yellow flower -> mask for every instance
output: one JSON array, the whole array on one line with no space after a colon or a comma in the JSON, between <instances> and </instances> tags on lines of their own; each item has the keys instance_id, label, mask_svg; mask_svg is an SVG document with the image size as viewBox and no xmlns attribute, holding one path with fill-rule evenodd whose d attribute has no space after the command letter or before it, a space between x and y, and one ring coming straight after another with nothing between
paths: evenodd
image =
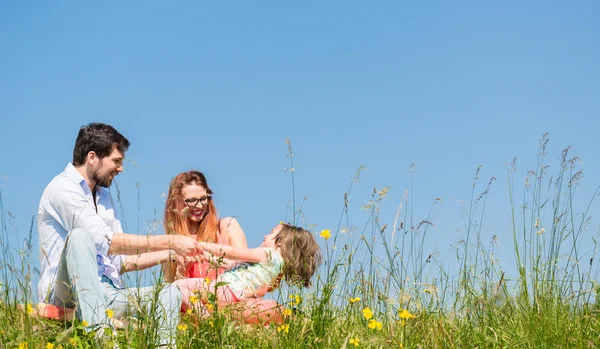
<instances>
[{"instance_id":1,"label":"yellow flower","mask_svg":"<svg viewBox=\"0 0 600 349\"><path fill-rule=\"evenodd\" d=\"M187 315L192 314L192 310L191 309L187 309L186 312L186 314L189 314Z\"/></svg>"},{"instance_id":2,"label":"yellow flower","mask_svg":"<svg viewBox=\"0 0 600 349\"><path fill-rule=\"evenodd\" d=\"M77 346L77 342L74 338L70 338L69 340L69 344L71 344L73 346Z\"/></svg>"},{"instance_id":3,"label":"yellow flower","mask_svg":"<svg viewBox=\"0 0 600 349\"><path fill-rule=\"evenodd\" d=\"M83 320L81 324L82 324L83 327L88 327L89 323L85 320Z\"/></svg>"},{"instance_id":4,"label":"yellow flower","mask_svg":"<svg viewBox=\"0 0 600 349\"><path fill-rule=\"evenodd\" d=\"M279 225L283 225L285 223L283 221L279 221Z\"/></svg>"},{"instance_id":5,"label":"yellow flower","mask_svg":"<svg viewBox=\"0 0 600 349\"><path fill-rule=\"evenodd\" d=\"M209 303L205 303L207 304L205 305L208 310L211 311L213 308L213 304Z\"/></svg>"},{"instance_id":6,"label":"yellow flower","mask_svg":"<svg viewBox=\"0 0 600 349\"><path fill-rule=\"evenodd\" d=\"M179 331L187 331L188 327L186 324L179 324L177 327Z\"/></svg>"},{"instance_id":7,"label":"yellow flower","mask_svg":"<svg viewBox=\"0 0 600 349\"><path fill-rule=\"evenodd\" d=\"M195 304L198 302L198 297L195 295L191 295L189 298L190 303Z\"/></svg>"},{"instance_id":8,"label":"yellow flower","mask_svg":"<svg viewBox=\"0 0 600 349\"><path fill-rule=\"evenodd\" d=\"M372 318L373 316L373 314L369 307L363 309L363 316L368 320Z\"/></svg>"},{"instance_id":9,"label":"yellow flower","mask_svg":"<svg viewBox=\"0 0 600 349\"><path fill-rule=\"evenodd\" d=\"M207 277L207 278L204 279L205 282L208 286L210 284L212 280L211 279Z\"/></svg>"},{"instance_id":10,"label":"yellow flower","mask_svg":"<svg viewBox=\"0 0 600 349\"><path fill-rule=\"evenodd\" d=\"M320 236L326 240L331 237L331 233L329 229L325 229L320 232Z\"/></svg>"},{"instance_id":11,"label":"yellow flower","mask_svg":"<svg viewBox=\"0 0 600 349\"><path fill-rule=\"evenodd\" d=\"M214 327L214 321L212 320L209 321L209 326L212 327Z\"/></svg>"},{"instance_id":12,"label":"yellow flower","mask_svg":"<svg viewBox=\"0 0 600 349\"><path fill-rule=\"evenodd\" d=\"M283 315L286 316L290 316L292 315L292 311L291 309L287 309L287 308L283 311Z\"/></svg>"},{"instance_id":13,"label":"yellow flower","mask_svg":"<svg viewBox=\"0 0 600 349\"><path fill-rule=\"evenodd\" d=\"M359 346L359 342L360 342L359 338L352 338L349 340L349 344L356 346Z\"/></svg>"},{"instance_id":14,"label":"yellow flower","mask_svg":"<svg viewBox=\"0 0 600 349\"><path fill-rule=\"evenodd\" d=\"M402 319L406 319L415 318L415 316L409 312L409 311L405 309L401 309L399 312L399 317Z\"/></svg>"},{"instance_id":15,"label":"yellow flower","mask_svg":"<svg viewBox=\"0 0 600 349\"><path fill-rule=\"evenodd\" d=\"M289 298L292 299L292 303L293 305L297 305L300 304L301 300L301 297L298 295L290 295Z\"/></svg>"},{"instance_id":16,"label":"yellow flower","mask_svg":"<svg viewBox=\"0 0 600 349\"><path fill-rule=\"evenodd\" d=\"M277 326L277 331L279 332L284 331L285 333L289 333L289 324L284 324L282 325L278 327Z\"/></svg>"},{"instance_id":17,"label":"yellow flower","mask_svg":"<svg viewBox=\"0 0 600 349\"><path fill-rule=\"evenodd\" d=\"M31 305L32 304L27 304L26 311L28 315L29 313L29 315L33 314L34 311Z\"/></svg>"},{"instance_id":18,"label":"yellow flower","mask_svg":"<svg viewBox=\"0 0 600 349\"><path fill-rule=\"evenodd\" d=\"M49 342L47 342L46 346L45 344L45 349L54 349L54 344Z\"/></svg>"},{"instance_id":19,"label":"yellow flower","mask_svg":"<svg viewBox=\"0 0 600 349\"><path fill-rule=\"evenodd\" d=\"M18 349L28 349L28 344L27 342L23 342L18 345Z\"/></svg>"},{"instance_id":20,"label":"yellow flower","mask_svg":"<svg viewBox=\"0 0 600 349\"><path fill-rule=\"evenodd\" d=\"M353 297L355 298L350 298L350 303L355 303L361 301L361 298L359 297Z\"/></svg>"},{"instance_id":21,"label":"yellow flower","mask_svg":"<svg viewBox=\"0 0 600 349\"><path fill-rule=\"evenodd\" d=\"M110 309L106 309L105 312L106 316L110 319L112 319L114 315L114 310Z\"/></svg>"},{"instance_id":22,"label":"yellow flower","mask_svg":"<svg viewBox=\"0 0 600 349\"><path fill-rule=\"evenodd\" d=\"M371 319L368 325L369 328L372 329L382 330L382 322L378 321L374 320L376 319Z\"/></svg>"}]
</instances>

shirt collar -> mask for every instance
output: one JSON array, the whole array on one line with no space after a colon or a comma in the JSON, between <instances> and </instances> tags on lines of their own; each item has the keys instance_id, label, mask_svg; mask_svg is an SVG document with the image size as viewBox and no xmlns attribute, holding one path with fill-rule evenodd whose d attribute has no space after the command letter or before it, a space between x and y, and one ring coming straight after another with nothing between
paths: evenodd
<instances>
[{"instance_id":1,"label":"shirt collar","mask_svg":"<svg viewBox=\"0 0 600 349\"><path fill-rule=\"evenodd\" d=\"M72 163L68 163L64 171L69 179L73 180L73 181L81 186L85 193L91 193L91 190L85 179L77 170Z\"/></svg>"}]
</instances>

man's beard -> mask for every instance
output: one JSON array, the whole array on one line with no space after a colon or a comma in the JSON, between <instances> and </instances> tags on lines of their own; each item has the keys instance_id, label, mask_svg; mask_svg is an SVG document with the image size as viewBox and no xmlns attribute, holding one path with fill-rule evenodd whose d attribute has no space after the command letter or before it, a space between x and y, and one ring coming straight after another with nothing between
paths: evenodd
<instances>
[{"instance_id":1,"label":"man's beard","mask_svg":"<svg viewBox=\"0 0 600 349\"><path fill-rule=\"evenodd\" d=\"M93 179L96 183L98 185L102 187L109 188L112 183L112 179L110 179L110 174L100 177L97 172L95 172L92 177L92 181Z\"/></svg>"}]
</instances>

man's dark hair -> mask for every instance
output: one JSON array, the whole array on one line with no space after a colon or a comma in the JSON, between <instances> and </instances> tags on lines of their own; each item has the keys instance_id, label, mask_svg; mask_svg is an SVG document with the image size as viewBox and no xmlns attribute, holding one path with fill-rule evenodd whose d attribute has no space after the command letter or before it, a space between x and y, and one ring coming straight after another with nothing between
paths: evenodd
<instances>
[{"instance_id":1,"label":"man's dark hair","mask_svg":"<svg viewBox=\"0 0 600 349\"><path fill-rule=\"evenodd\" d=\"M73 153L73 160L72 162L74 166L80 166L84 164L87 156L90 151L94 151L99 158L101 159L111 154L115 146L120 152L125 153L130 146L130 142L114 128L109 125L101 123L91 123L85 126L82 126L77 137Z\"/></svg>"}]
</instances>

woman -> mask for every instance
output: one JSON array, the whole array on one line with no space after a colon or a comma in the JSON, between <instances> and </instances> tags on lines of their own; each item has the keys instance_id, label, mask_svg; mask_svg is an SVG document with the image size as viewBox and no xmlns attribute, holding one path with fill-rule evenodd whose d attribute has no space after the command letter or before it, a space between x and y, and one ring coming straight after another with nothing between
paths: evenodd
<instances>
[{"instance_id":1,"label":"woman","mask_svg":"<svg viewBox=\"0 0 600 349\"><path fill-rule=\"evenodd\" d=\"M198 241L224 244L239 248L248 248L245 235L237 220L229 216L219 220L212 197L212 191L209 187L205 177L200 171L192 170L178 174L171 182L165 208L164 221L165 232L168 234L195 235ZM230 308L232 315L247 323L282 323L282 307L273 300L254 299L246 302L241 302ZM222 272L226 269L209 265L208 261L190 263L183 267L179 267L172 260L162 264L163 275L166 282L172 282L179 279L188 278L207 278L214 280L217 274Z\"/></svg>"},{"instance_id":2,"label":"woman","mask_svg":"<svg viewBox=\"0 0 600 349\"><path fill-rule=\"evenodd\" d=\"M227 217L219 220L212 197L212 191L209 187L205 177L200 171L192 170L177 175L171 182L164 214L164 225L166 234L195 235L198 241L224 244L240 248L248 248L245 235L241 227L235 218ZM166 263L162 265L165 282L172 282L177 279L195 277L206 277L214 279L218 270L206 262L188 264L185 268L177 267L175 263Z\"/></svg>"}]
</instances>

